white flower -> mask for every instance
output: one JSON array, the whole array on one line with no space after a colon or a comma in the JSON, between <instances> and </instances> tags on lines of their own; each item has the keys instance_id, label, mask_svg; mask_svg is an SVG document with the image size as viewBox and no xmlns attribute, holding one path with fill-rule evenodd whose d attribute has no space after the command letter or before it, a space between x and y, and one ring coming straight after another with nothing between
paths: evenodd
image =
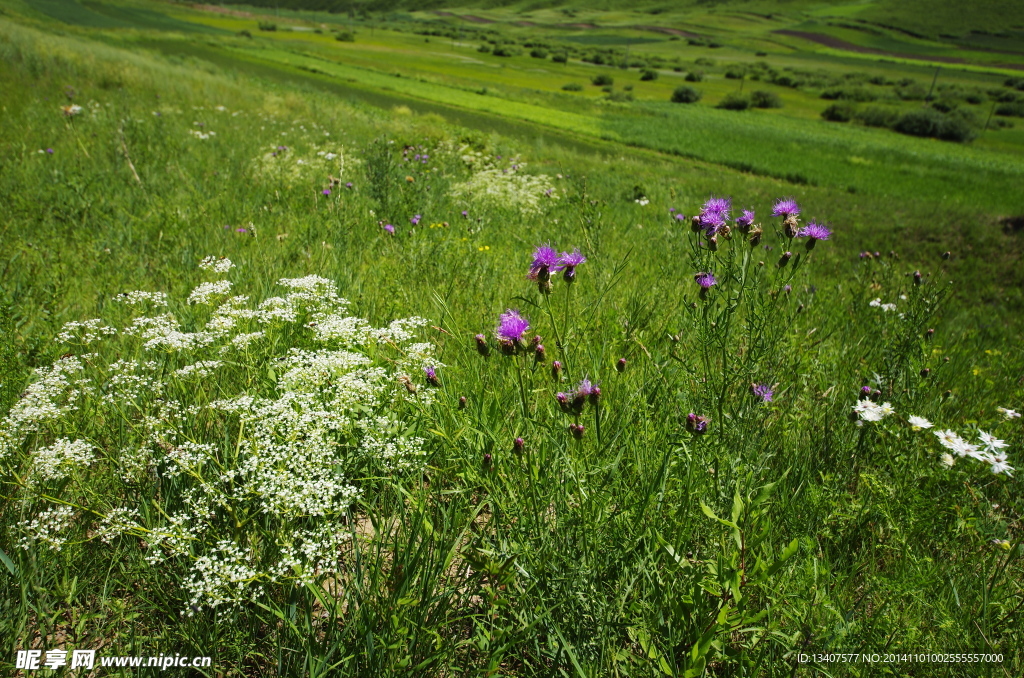
<instances>
[{"instance_id":1,"label":"white flower","mask_svg":"<svg viewBox=\"0 0 1024 678\"><path fill-rule=\"evenodd\" d=\"M1017 418L1021 417L1021 414L1011 409L1000 407L995 409L999 412L1003 415L1005 419L1010 419Z\"/></svg>"},{"instance_id":2,"label":"white flower","mask_svg":"<svg viewBox=\"0 0 1024 678\"><path fill-rule=\"evenodd\" d=\"M947 448L952 450L956 444L962 441L958 434L951 430L937 430L932 433L939 439L940 444Z\"/></svg>"},{"instance_id":3,"label":"white flower","mask_svg":"<svg viewBox=\"0 0 1024 678\"><path fill-rule=\"evenodd\" d=\"M883 417L894 413L895 412L893 408L889 402L884 402L879 408Z\"/></svg>"},{"instance_id":4,"label":"white flower","mask_svg":"<svg viewBox=\"0 0 1024 678\"><path fill-rule=\"evenodd\" d=\"M196 287L189 296L188 301L191 304L211 304L213 297L227 294L231 287L231 282L226 280L218 280L220 281L205 282Z\"/></svg>"},{"instance_id":5,"label":"white flower","mask_svg":"<svg viewBox=\"0 0 1024 678\"><path fill-rule=\"evenodd\" d=\"M880 421L886 414L891 413L891 407L887 402L886 405L890 411L885 411L883 407L867 399L862 399L852 409L859 415L860 419L864 421L875 422Z\"/></svg>"},{"instance_id":6,"label":"white flower","mask_svg":"<svg viewBox=\"0 0 1024 678\"><path fill-rule=\"evenodd\" d=\"M954 457L948 453L943 453L940 458L941 462L947 467L951 467L954 465L955 461Z\"/></svg>"},{"instance_id":7,"label":"white flower","mask_svg":"<svg viewBox=\"0 0 1024 678\"><path fill-rule=\"evenodd\" d=\"M930 428L934 425L925 418L917 416L911 416L908 418L908 422L914 430L918 430Z\"/></svg>"},{"instance_id":8,"label":"white flower","mask_svg":"<svg viewBox=\"0 0 1024 678\"><path fill-rule=\"evenodd\" d=\"M1000 453L991 456L990 461L992 474L1004 473L1008 476L1012 476L1012 473L1015 469L1008 464L1007 457L1004 453Z\"/></svg>"},{"instance_id":9,"label":"white flower","mask_svg":"<svg viewBox=\"0 0 1024 678\"><path fill-rule=\"evenodd\" d=\"M643 196L639 197L641 198L635 200L635 202L641 206L647 206L649 203L649 199Z\"/></svg>"},{"instance_id":10,"label":"white flower","mask_svg":"<svg viewBox=\"0 0 1024 678\"><path fill-rule=\"evenodd\" d=\"M235 266L230 260L225 257L206 256L199 264L199 267L205 270L209 270L219 273L225 273Z\"/></svg>"},{"instance_id":11,"label":"white flower","mask_svg":"<svg viewBox=\"0 0 1024 678\"><path fill-rule=\"evenodd\" d=\"M1004 449L1009 446L1005 441L998 439L991 434L983 431L979 431L979 437L984 445L987 452L994 452L998 450Z\"/></svg>"},{"instance_id":12,"label":"white flower","mask_svg":"<svg viewBox=\"0 0 1024 678\"><path fill-rule=\"evenodd\" d=\"M990 458L987 452L982 451L979 446L969 443L962 439L958 439L952 447L951 450L960 456L968 456L979 461L987 462Z\"/></svg>"},{"instance_id":13,"label":"white flower","mask_svg":"<svg viewBox=\"0 0 1024 678\"><path fill-rule=\"evenodd\" d=\"M60 107L63 113L66 117L73 117L79 115L83 111L82 107L78 105L72 104L72 105Z\"/></svg>"},{"instance_id":14,"label":"white flower","mask_svg":"<svg viewBox=\"0 0 1024 678\"><path fill-rule=\"evenodd\" d=\"M880 298L877 298L869 302L869 306L874 307L880 307L882 302Z\"/></svg>"},{"instance_id":15,"label":"white flower","mask_svg":"<svg viewBox=\"0 0 1024 678\"><path fill-rule=\"evenodd\" d=\"M885 304L881 304L881 308L886 312L893 311L896 309L896 305L892 303L887 303Z\"/></svg>"}]
</instances>

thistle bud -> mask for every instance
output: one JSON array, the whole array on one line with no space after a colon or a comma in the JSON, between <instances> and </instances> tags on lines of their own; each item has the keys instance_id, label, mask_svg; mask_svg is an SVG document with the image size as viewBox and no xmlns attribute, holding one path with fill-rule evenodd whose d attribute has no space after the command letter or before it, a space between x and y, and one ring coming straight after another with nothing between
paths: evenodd
<instances>
[{"instance_id":1,"label":"thistle bud","mask_svg":"<svg viewBox=\"0 0 1024 678\"><path fill-rule=\"evenodd\" d=\"M488 357L490 353L490 347L488 346L486 338L484 334L476 334L475 337L476 346L478 353L484 357Z\"/></svg>"},{"instance_id":2,"label":"thistle bud","mask_svg":"<svg viewBox=\"0 0 1024 678\"><path fill-rule=\"evenodd\" d=\"M692 412L688 414L686 421L686 427L688 431L697 435L705 433L708 427L710 420L708 417L697 415Z\"/></svg>"},{"instance_id":3,"label":"thistle bud","mask_svg":"<svg viewBox=\"0 0 1024 678\"><path fill-rule=\"evenodd\" d=\"M872 390L870 386L864 385L866 386L862 386L860 391L862 396L866 397L870 397L872 392Z\"/></svg>"},{"instance_id":4,"label":"thistle bud","mask_svg":"<svg viewBox=\"0 0 1024 678\"><path fill-rule=\"evenodd\" d=\"M482 461L482 469L484 473L490 472L493 468L493 459L491 453L484 453Z\"/></svg>"},{"instance_id":5,"label":"thistle bud","mask_svg":"<svg viewBox=\"0 0 1024 678\"><path fill-rule=\"evenodd\" d=\"M920 372L920 376L923 378L927 378L929 375L931 370L928 368L923 368Z\"/></svg>"},{"instance_id":6,"label":"thistle bud","mask_svg":"<svg viewBox=\"0 0 1024 678\"><path fill-rule=\"evenodd\" d=\"M925 336L925 338L929 340L933 338L935 332L934 328L930 328L926 331Z\"/></svg>"},{"instance_id":7,"label":"thistle bud","mask_svg":"<svg viewBox=\"0 0 1024 678\"><path fill-rule=\"evenodd\" d=\"M522 437L516 437L513 442L513 451L517 453L522 453L525 447L525 443Z\"/></svg>"},{"instance_id":8,"label":"thistle bud","mask_svg":"<svg viewBox=\"0 0 1024 678\"><path fill-rule=\"evenodd\" d=\"M718 251L718 240L716 235L712 235L707 238L708 248L712 251Z\"/></svg>"},{"instance_id":9,"label":"thistle bud","mask_svg":"<svg viewBox=\"0 0 1024 678\"><path fill-rule=\"evenodd\" d=\"M872 391L871 398L872 400L876 401L881 398L882 394L881 390L877 389L876 389Z\"/></svg>"},{"instance_id":10,"label":"thistle bud","mask_svg":"<svg viewBox=\"0 0 1024 678\"><path fill-rule=\"evenodd\" d=\"M438 377L437 377L435 368L431 366L424 367L425 377L428 384L432 386L436 387L440 385Z\"/></svg>"},{"instance_id":11,"label":"thistle bud","mask_svg":"<svg viewBox=\"0 0 1024 678\"><path fill-rule=\"evenodd\" d=\"M616 370L621 373L625 371L627 363L626 358L620 358L616 364Z\"/></svg>"},{"instance_id":12,"label":"thistle bud","mask_svg":"<svg viewBox=\"0 0 1024 678\"><path fill-rule=\"evenodd\" d=\"M539 363L544 362L545 358L545 347L539 343L535 348L534 351L535 362Z\"/></svg>"},{"instance_id":13,"label":"thistle bud","mask_svg":"<svg viewBox=\"0 0 1024 678\"><path fill-rule=\"evenodd\" d=\"M950 390L944 391L943 398L947 399L951 397L952 395L952 391Z\"/></svg>"},{"instance_id":14,"label":"thistle bud","mask_svg":"<svg viewBox=\"0 0 1024 678\"><path fill-rule=\"evenodd\" d=\"M718 232L727 240L731 240L732 235L731 234L731 229L728 225L724 225L720 227Z\"/></svg>"},{"instance_id":15,"label":"thistle bud","mask_svg":"<svg viewBox=\"0 0 1024 678\"><path fill-rule=\"evenodd\" d=\"M562 364L559 360L552 361L551 370L552 379L556 381L560 379L560 375L562 370Z\"/></svg>"},{"instance_id":16,"label":"thistle bud","mask_svg":"<svg viewBox=\"0 0 1024 678\"><path fill-rule=\"evenodd\" d=\"M947 251L942 254L942 259L945 260L949 260L951 256L951 252Z\"/></svg>"},{"instance_id":17,"label":"thistle bud","mask_svg":"<svg viewBox=\"0 0 1024 678\"><path fill-rule=\"evenodd\" d=\"M787 238L795 238L797 234L798 221L795 215L790 214L783 220L784 232Z\"/></svg>"},{"instance_id":18,"label":"thistle bud","mask_svg":"<svg viewBox=\"0 0 1024 678\"><path fill-rule=\"evenodd\" d=\"M538 279L538 291L543 295L547 295L551 293L553 289L553 285L549 279L542 280Z\"/></svg>"},{"instance_id":19,"label":"thistle bud","mask_svg":"<svg viewBox=\"0 0 1024 678\"><path fill-rule=\"evenodd\" d=\"M570 398L570 394L562 392L558 392L555 396L560 408L563 413L571 413Z\"/></svg>"},{"instance_id":20,"label":"thistle bud","mask_svg":"<svg viewBox=\"0 0 1024 678\"><path fill-rule=\"evenodd\" d=\"M916 285L920 285L922 281L922 275L920 271L919 270L915 270L913 274L914 284Z\"/></svg>"},{"instance_id":21,"label":"thistle bud","mask_svg":"<svg viewBox=\"0 0 1024 678\"><path fill-rule=\"evenodd\" d=\"M749 242L752 247L756 247L760 243L763 231L763 229L758 225L750 229L749 236Z\"/></svg>"},{"instance_id":22,"label":"thistle bud","mask_svg":"<svg viewBox=\"0 0 1024 678\"><path fill-rule=\"evenodd\" d=\"M542 342L542 337L539 335L535 335L530 343L530 347L535 347L541 344Z\"/></svg>"},{"instance_id":23,"label":"thistle bud","mask_svg":"<svg viewBox=\"0 0 1024 678\"><path fill-rule=\"evenodd\" d=\"M466 407L467 403L467 399L464 395L459 398L458 405L458 409L463 411Z\"/></svg>"},{"instance_id":24,"label":"thistle bud","mask_svg":"<svg viewBox=\"0 0 1024 678\"><path fill-rule=\"evenodd\" d=\"M597 386L592 386L589 397L589 401L593 407L597 405L601 397L601 389Z\"/></svg>"},{"instance_id":25,"label":"thistle bud","mask_svg":"<svg viewBox=\"0 0 1024 678\"><path fill-rule=\"evenodd\" d=\"M569 431L572 435L572 436L578 440L582 438L584 434L585 428L583 425L574 423L569 425Z\"/></svg>"},{"instance_id":26,"label":"thistle bud","mask_svg":"<svg viewBox=\"0 0 1024 678\"><path fill-rule=\"evenodd\" d=\"M700 217L699 215L694 215L691 219L691 230L696 233L696 232L700 232L703 228Z\"/></svg>"},{"instance_id":27,"label":"thistle bud","mask_svg":"<svg viewBox=\"0 0 1024 678\"><path fill-rule=\"evenodd\" d=\"M784 267L792 257L792 252L786 251L781 256L779 260L777 265L780 267Z\"/></svg>"}]
</instances>

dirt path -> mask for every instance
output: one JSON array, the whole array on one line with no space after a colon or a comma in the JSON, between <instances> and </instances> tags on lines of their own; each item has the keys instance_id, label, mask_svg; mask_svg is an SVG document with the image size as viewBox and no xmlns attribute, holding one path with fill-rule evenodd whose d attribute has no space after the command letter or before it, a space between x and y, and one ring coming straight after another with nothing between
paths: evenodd
<instances>
[{"instance_id":1,"label":"dirt path","mask_svg":"<svg viewBox=\"0 0 1024 678\"><path fill-rule=\"evenodd\" d=\"M886 51L857 45L832 36L816 33L785 29L772 31L777 34L800 38L820 44L827 47L864 54L871 54L939 63L956 64L967 64L972 63L963 58L955 57L934 56ZM1024 70L1024 65L1014 64L990 64L991 66L1019 70Z\"/></svg>"},{"instance_id":2,"label":"dirt path","mask_svg":"<svg viewBox=\"0 0 1024 678\"><path fill-rule=\"evenodd\" d=\"M691 38L699 38L699 35L694 33L673 28L644 25L636 25L635 29L650 31L682 37Z\"/></svg>"}]
</instances>

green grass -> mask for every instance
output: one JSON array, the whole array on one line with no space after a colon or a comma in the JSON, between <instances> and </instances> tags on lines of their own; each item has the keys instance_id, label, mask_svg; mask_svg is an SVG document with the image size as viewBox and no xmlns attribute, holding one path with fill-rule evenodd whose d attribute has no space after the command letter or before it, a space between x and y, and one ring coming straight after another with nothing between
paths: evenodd
<instances>
[{"instance_id":1,"label":"green grass","mask_svg":"<svg viewBox=\"0 0 1024 678\"><path fill-rule=\"evenodd\" d=\"M210 676L576 676L1017 675L1021 673L1022 482L967 458L946 469L936 436L908 425L915 414L976 441L978 428L1007 441L1010 464L1021 465L1022 419L1003 420L996 407L1023 409L1021 234L999 220L1018 211L1019 151L929 142L768 112L738 113L644 101L621 107L538 89L526 102L512 65L496 96L475 94L469 70L431 75L411 47L438 61L437 44L401 33L344 46L312 33L191 41L153 29L90 29L0 16L0 172L0 518L1 636L12 639L0 667L14 673L14 649L99 649L98 655L211 655ZM276 281L310 275L334 280L352 315L381 328L396 318L424 317L410 340L430 344L439 384L432 386L406 342L318 340L330 319L307 310L266 324L246 316L207 347L155 351L124 331L87 345L54 339L67 322L98 318L120 330L148 312L116 301L125 291L164 291L184 332L204 331L213 307L185 301L200 283L227 278L247 308L288 291ZM326 398L355 374L338 367L307 392L285 368L310 369L322 358L287 359L289 349L338 351L363 353L384 374L372 402L353 392L295 426L268 431L269 413L245 421L208 404L232 396ZM310 478L291 476L276 490L246 490L241 465L257 463L287 441L294 453L274 462L283 474L314 449L322 472L359 492L320 515L277 506ZM712 193L756 209L764 240L753 245L737 227L712 249L668 208L693 216ZM223 539L240 548L257 581L242 581L236 605L194 596L197 569ZM89 379L72 409L52 418L28 412L35 369L80 361ZM480 186L506 186L466 163L469 154L554 188L532 208L457 188L475 176ZM797 653L1001 653L998 663L798 664ZM587 255L571 285L555 274L550 297L526 277L534 248L543 242ZM795 196L807 219L828 220L835 234L812 248L786 237L770 206L781 196ZM273 582L266 577L299 536L326 526L348 536L317 564L302 555ZM493 330L505 309L520 308L547 350L539 364L532 346L504 356ZM43 478L38 454L62 438L88 442L94 460ZM422 440L423 458L398 469L366 441L368 433ZM23 524L59 504L74 507L55 552ZM849 416L866 384L896 412L857 427ZM600 398L565 414L556 399L586 377L600 383ZM106 544L96 532L114 508L136 509L139 517ZM117 360L148 382L132 397L111 377ZM155 556L160 529L188 537L173 557ZM390 51L406 63L399 78L365 63ZM206 380L175 373L200 360L223 361ZM236 266L221 276L197 266L208 255L228 257ZM221 350L233 335L265 331L249 348ZM175 456L190 442L208 445L198 462ZM344 410L363 426L318 427ZM693 278L712 270L719 283L702 296ZM752 381L775 387L771 404L750 394ZM702 436L687 423L690 412L711 418ZM59 108L71 102L85 110L67 119ZM484 333L490 356L479 355L475 334ZM138 675L197 675L175 669ZM385 433L380 415L399 423Z\"/></svg>"}]
</instances>

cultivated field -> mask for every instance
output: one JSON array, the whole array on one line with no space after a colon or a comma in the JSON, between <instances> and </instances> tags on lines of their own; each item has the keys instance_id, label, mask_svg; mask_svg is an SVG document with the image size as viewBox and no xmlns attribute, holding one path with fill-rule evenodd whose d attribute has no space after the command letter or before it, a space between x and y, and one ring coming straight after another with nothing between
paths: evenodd
<instances>
[{"instance_id":1,"label":"cultivated field","mask_svg":"<svg viewBox=\"0 0 1024 678\"><path fill-rule=\"evenodd\" d=\"M929 14L907 5L680 6L663 12L508 6L340 11L159 3L0 0L0 562L0 671L21 676L76 650L96 651L91 675L328 676L1017 676L1024 672L1021 447L1024 442L1024 293L1024 54L1019 16L984 5L967 21L943 5ZM148 657L210 657L209 666L146 667Z\"/></svg>"}]
</instances>

